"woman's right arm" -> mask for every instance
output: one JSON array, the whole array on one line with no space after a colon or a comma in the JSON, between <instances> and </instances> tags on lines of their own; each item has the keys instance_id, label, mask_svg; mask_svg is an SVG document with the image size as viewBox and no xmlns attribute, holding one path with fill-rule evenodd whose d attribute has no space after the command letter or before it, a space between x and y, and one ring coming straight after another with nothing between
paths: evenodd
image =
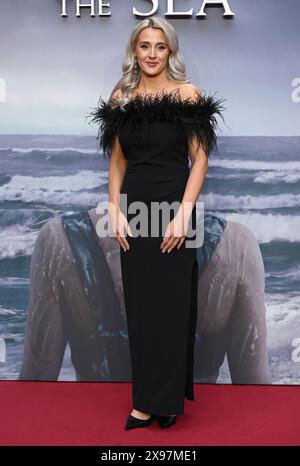
<instances>
[{"instance_id":1,"label":"woman's right arm","mask_svg":"<svg viewBox=\"0 0 300 466\"><path fill-rule=\"evenodd\" d=\"M127 161L122 151L119 140L118 135L116 135L111 155L109 170L109 188L108 192L109 198L109 202L113 204L117 208L119 208L120 200L120 192L124 177L126 172L127 166Z\"/></svg>"},{"instance_id":2,"label":"woman's right arm","mask_svg":"<svg viewBox=\"0 0 300 466\"><path fill-rule=\"evenodd\" d=\"M111 156L109 170L109 186L108 190L109 210L109 215L113 231L116 235L117 240L124 250L129 249L129 245L124 234L126 230L127 234L132 234L126 218L120 210L120 194L121 188L127 167L127 160L123 152L120 144L118 135L116 135L111 153ZM112 96L115 97L118 91Z\"/></svg>"}]
</instances>

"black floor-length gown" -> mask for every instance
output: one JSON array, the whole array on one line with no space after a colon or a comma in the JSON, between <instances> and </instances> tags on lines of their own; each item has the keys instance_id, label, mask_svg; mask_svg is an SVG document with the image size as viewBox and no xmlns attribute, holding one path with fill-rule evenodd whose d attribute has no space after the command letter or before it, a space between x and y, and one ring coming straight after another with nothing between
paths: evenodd
<instances>
[{"instance_id":1,"label":"black floor-length gown","mask_svg":"<svg viewBox=\"0 0 300 466\"><path fill-rule=\"evenodd\" d=\"M175 248L170 252L162 253L160 247L165 231L161 222L158 236L151 236L151 202L181 202L189 175L188 140L193 136L205 147L207 156L217 147L215 130L216 122L215 114L221 115L221 101L203 92L192 100L182 98L178 89L162 94L135 95L122 109L111 99L107 101L100 97L98 106L93 113L93 122L98 123L98 137L105 156L111 156L115 135L118 135L121 148L128 163L120 194L127 194L127 209L133 201L143 201L149 209L147 236L135 235L126 237L130 249L125 252L120 245L121 266L132 369L132 394L133 408L152 414L168 415L184 413L184 398L194 401L193 373L194 349L197 315L197 293L198 273L196 247L186 248L184 242L179 249ZM121 203L121 209L130 222L140 211L129 214ZM194 205L191 217L191 226L195 229L196 209ZM176 207L169 217L171 221L177 211Z\"/></svg>"}]
</instances>

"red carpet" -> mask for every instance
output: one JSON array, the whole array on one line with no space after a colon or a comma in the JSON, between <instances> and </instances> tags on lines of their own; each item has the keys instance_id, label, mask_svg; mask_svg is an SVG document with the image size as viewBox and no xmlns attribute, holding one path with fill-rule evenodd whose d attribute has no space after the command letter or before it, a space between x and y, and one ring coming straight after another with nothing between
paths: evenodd
<instances>
[{"instance_id":1,"label":"red carpet","mask_svg":"<svg viewBox=\"0 0 300 466\"><path fill-rule=\"evenodd\" d=\"M0 381L0 410L1 414L0 445L111 445L188 446L206 445L300 445L300 386L277 386L213 385L196 384L195 389L196 402L186 401L184 416L178 416L177 424L165 430L160 430L156 422L146 428L124 431L124 425L128 415L131 411L131 384L126 383L41 382Z\"/></svg>"}]
</instances>

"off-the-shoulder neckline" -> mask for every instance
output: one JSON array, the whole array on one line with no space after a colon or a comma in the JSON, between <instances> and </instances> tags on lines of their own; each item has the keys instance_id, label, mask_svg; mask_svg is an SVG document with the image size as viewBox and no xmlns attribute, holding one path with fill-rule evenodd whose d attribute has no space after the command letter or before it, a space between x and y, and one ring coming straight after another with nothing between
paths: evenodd
<instances>
[{"instance_id":1,"label":"off-the-shoulder neckline","mask_svg":"<svg viewBox=\"0 0 300 466\"><path fill-rule=\"evenodd\" d=\"M184 97L179 93L179 88L176 88L171 91L166 92L150 93L138 93L132 97L130 99L125 105L126 106L136 103L162 103L169 102L167 103L189 104L196 105L202 102L205 102L206 98L207 98L204 91L199 92L194 90L194 96ZM112 97L108 99L108 102L113 104L119 102L119 99Z\"/></svg>"},{"instance_id":2,"label":"off-the-shoulder neckline","mask_svg":"<svg viewBox=\"0 0 300 466\"><path fill-rule=\"evenodd\" d=\"M180 96L179 97L180 100L189 100L193 98L191 96L187 97L182 97L180 93L180 87L176 87L178 88L175 88L170 91L169 90L161 92L153 93L146 93L148 92L143 93L139 93L135 94L132 98L132 100L142 98L140 99L149 98L156 98L171 97L175 96L176 97ZM195 91L194 92L195 94L200 95L200 93Z\"/></svg>"}]
</instances>

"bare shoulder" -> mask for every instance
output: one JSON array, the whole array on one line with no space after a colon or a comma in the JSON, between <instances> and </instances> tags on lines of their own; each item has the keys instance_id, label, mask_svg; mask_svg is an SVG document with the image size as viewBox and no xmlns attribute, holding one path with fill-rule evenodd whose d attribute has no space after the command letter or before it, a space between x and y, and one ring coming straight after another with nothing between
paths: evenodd
<instances>
[{"instance_id":1,"label":"bare shoulder","mask_svg":"<svg viewBox=\"0 0 300 466\"><path fill-rule=\"evenodd\" d=\"M114 92L112 92L109 98L109 102L111 107L113 108L117 108L122 97L122 93L120 88L119 88Z\"/></svg>"},{"instance_id":2,"label":"bare shoulder","mask_svg":"<svg viewBox=\"0 0 300 466\"><path fill-rule=\"evenodd\" d=\"M191 83L186 83L182 85L181 85L179 89L180 95L183 99L188 99L195 100L200 96L202 96L202 92L201 91L195 84Z\"/></svg>"},{"instance_id":3,"label":"bare shoulder","mask_svg":"<svg viewBox=\"0 0 300 466\"><path fill-rule=\"evenodd\" d=\"M119 100L122 96L121 88L119 88L111 95L111 99L114 99Z\"/></svg>"}]
</instances>

